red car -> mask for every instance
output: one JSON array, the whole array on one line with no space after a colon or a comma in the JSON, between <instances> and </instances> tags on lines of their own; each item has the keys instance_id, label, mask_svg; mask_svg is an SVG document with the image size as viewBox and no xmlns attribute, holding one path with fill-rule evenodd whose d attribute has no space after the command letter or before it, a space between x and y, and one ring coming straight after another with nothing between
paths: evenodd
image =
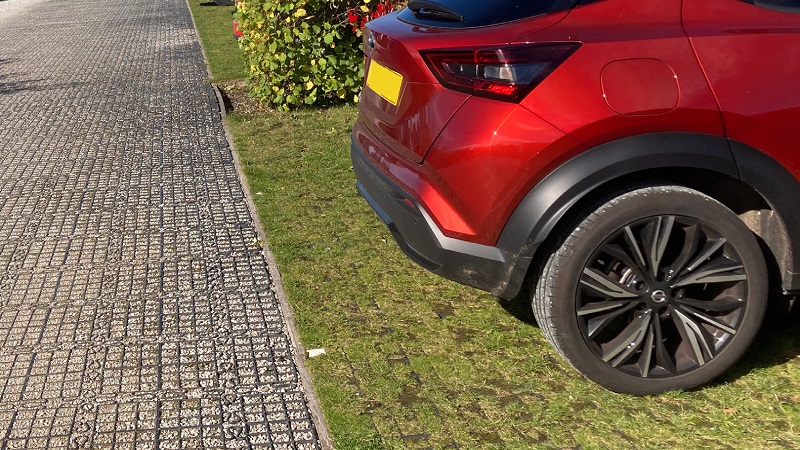
<instances>
[{"instance_id":1,"label":"red car","mask_svg":"<svg viewBox=\"0 0 800 450\"><path fill-rule=\"evenodd\" d=\"M369 22L365 31L366 82L352 136L352 158L359 189L410 258L437 274L505 298L516 297L529 282L535 319L554 348L583 375L618 392L645 394L696 387L720 375L745 352L762 322L770 288L774 299L800 291L800 0L594 0L522 1L411 0L406 10Z\"/></svg>"}]
</instances>

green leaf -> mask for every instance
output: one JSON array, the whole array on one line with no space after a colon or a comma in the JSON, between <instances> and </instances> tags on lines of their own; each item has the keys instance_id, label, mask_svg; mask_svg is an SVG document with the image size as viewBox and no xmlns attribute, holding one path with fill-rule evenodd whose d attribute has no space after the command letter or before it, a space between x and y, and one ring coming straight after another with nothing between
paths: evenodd
<instances>
[{"instance_id":1,"label":"green leaf","mask_svg":"<svg viewBox=\"0 0 800 450\"><path fill-rule=\"evenodd\" d=\"M363 82L362 76L363 54L360 48L362 39L354 35L349 24L343 18L347 8L365 6L374 7L377 2L373 0L253 0L241 3L236 14L241 27L249 26L245 35L239 42L250 70L247 76L247 82L251 95L279 110L285 110L304 105L327 105L331 103L354 103L353 94L357 92ZM306 10L307 15L301 18L293 16L299 8ZM258 32L254 35L249 34L253 30ZM307 86L314 86L310 92ZM263 24L260 28L255 23Z\"/></svg>"}]
</instances>

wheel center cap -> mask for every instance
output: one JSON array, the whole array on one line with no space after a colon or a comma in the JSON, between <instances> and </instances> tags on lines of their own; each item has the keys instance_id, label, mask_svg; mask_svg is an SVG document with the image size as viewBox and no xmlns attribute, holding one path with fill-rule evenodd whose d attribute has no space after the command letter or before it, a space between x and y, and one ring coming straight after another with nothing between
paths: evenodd
<instances>
[{"instance_id":1,"label":"wheel center cap","mask_svg":"<svg viewBox=\"0 0 800 450\"><path fill-rule=\"evenodd\" d=\"M651 297L652 301L658 304L666 302L668 299L668 297L665 291L661 290L656 290L651 293Z\"/></svg>"}]
</instances>

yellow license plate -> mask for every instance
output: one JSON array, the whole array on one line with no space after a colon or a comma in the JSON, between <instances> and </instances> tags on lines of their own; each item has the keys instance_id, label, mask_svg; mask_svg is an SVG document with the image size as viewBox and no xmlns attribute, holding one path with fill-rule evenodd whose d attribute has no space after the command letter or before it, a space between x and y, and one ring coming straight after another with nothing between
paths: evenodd
<instances>
[{"instance_id":1,"label":"yellow license plate","mask_svg":"<svg viewBox=\"0 0 800 450\"><path fill-rule=\"evenodd\" d=\"M403 79L402 75L386 67L375 61L371 61L366 83L369 88L393 105L396 106L399 100Z\"/></svg>"}]
</instances>

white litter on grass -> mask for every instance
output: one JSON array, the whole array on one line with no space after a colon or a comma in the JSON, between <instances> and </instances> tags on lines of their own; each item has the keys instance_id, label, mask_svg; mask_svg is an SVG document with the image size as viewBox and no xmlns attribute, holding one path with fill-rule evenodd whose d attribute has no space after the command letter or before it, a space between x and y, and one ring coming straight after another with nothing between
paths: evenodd
<instances>
[{"instance_id":1,"label":"white litter on grass","mask_svg":"<svg viewBox=\"0 0 800 450\"><path fill-rule=\"evenodd\" d=\"M308 350L308 354L309 358L312 358L326 354L324 347L319 349L314 349Z\"/></svg>"}]
</instances>

